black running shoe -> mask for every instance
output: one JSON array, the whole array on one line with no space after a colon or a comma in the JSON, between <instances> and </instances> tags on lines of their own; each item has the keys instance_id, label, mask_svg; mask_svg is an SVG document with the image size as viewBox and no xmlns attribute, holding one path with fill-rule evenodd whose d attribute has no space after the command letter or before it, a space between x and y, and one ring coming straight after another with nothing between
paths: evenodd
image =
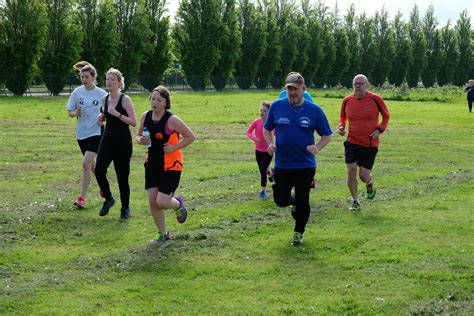
<instances>
[{"instance_id":1,"label":"black running shoe","mask_svg":"<svg viewBox=\"0 0 474 316\"><path fill-rule=\"evenodd\" d=\"M112 198L109 200L105 200L101 209L99 213L100 216L105 216L109 213L109 209L115 204L115 200Z\"/></svg>"},{"instance_id":2,"label":"black running shoe","mask_svg":"<svg viewBox=\"0 0 474 316\"><path fill-rule=\"evenodd\" d=\"M121 210L121 214L120 219L122 220L126 220L130 218L131 216L131 212L129 208L128 207L126 208L122 207Z\"/></svg>"},{"instance_id":3,"label":"black running shoe","mask_svg":"<svg viewBox=\"0 0 474 316\"><path fill-rule=\"evenodd\" d=\"M303 243L303 234L298 232L294 232L293 235L293 239L291 244L296 247L301 246Z\"/></svg>"}]
</instances>

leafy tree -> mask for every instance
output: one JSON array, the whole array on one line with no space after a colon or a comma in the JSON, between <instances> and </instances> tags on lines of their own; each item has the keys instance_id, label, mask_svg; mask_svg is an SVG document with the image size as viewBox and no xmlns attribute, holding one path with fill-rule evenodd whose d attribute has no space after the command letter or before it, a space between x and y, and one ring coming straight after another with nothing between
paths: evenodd
<instances>
[{"instance_id":1,"label":"leafy tree","mask_svg":"<svg viewBox=\"0 0 474 316\"><path fill-rule=\"evenodd\" d=\"M321 34L322 47L323 55L319 67L317 75L313 77L313 84L317 87L322 87L328 83L329 77L331 75L335 60L336 53L336 49L334 41L333 28L333 23L327 12L328 8L322 1L317 1L315 8L315 16L320 23L322 27Z\"/></svg>"},{"instance_id":2,"label":"leafy tree","mask_svg":"<svg viewBox=\"0 0 474 316\"><path fill-rule=\"evenodd\" d=\"M349 64L349 54L350 56L349 47L349 43L345 28L339 26L334 32L334 42L336 50L335 62L333 67L332 74L332 84L341 84L341 80L344 73L345 74L348 68Z\"/></svg>"},{"instance_id":3,"label":"leafy tree","mask_svg":"<svg viewBox=\"0 0 474 316\"><path fill-rule=\"evenodd\" d=\"M370 82L374 76L375 68L375 64L378 57L378 49L374 39L375 22L373 18L368 18L365 12L359 17L357 25L359 34L360 50L360 67L358 73L362 73L366 75L369 79Z\"/></svg>"},{"instance_id":4,"label":"leafy tree","mask_svg":"<svg viewBox=\"0 0 474 316\"><path fill-rule=\"evenodd\" d=\"M349 62L346 71L342 75L341 80L341 84L347 87L351 87L353 77L360 72L360 50L359 35L357 31L357 19L355 9L355 5L351 4L344 18L345 22L345 27L348 40Z\"/></svg>"},{"instance_id":5,"label":"leafy tree","mask_svg":"<svg viewBox=\"0 0 474 316\"><path fill-rule=\"evenodd\" d=\"M7 60L5 48L6 46L6 37L4 31L3 33L4 27L4 15L2 11L4 10L4 4L0 2L0 30L2 30L2 32L0 32L0 85L3 85L7 75L8 74L4 73L5 65Z\"/></svg>"},{"instance_id":6,"label":"leafy tree","mask_svg":"<svg viewBox=\"0 0 474 316\"><path fill-rule=\"evenodd\" d=\"M422 71L425 65L425 59L426 43L424 35L417 5L416 4L410 14L408 25L409 35L413 47L412 54L412 62L408 70L407 82L410 87L415 87L418 83L421 78Z\"/></svg>"},{"instance_id":7,"label":"leafy tree","mask_svg":"<svg viewBox=\"0 0 474 316\"><path fill-rule=\"evenodd\" d=\"M228 80L231 75L239 53L240 34L239 30L237 10L236 9L235 0L220 0L220 8L219 13L222 25L220 37L218 36L220 55L216 65L211 76L211 81L216 90L222 91L226 85Z\"/></svg>"},{"instance_id":8,"label":"leafy tree","mask_svg":"<svg viewBox=\"0 0 474 316\"><path fill-rule=\"evenodd\" d=\"M169 19L169 17L164 17L166 0L145 0L145 7L148 19L148 24L150 31L148 41L149 48L144 54L140 72L139 80L145 89L151 91L162 82L164 73L168 66L170 59Z\"/></svg>"},{"instance_id":9,"label":"leafy tree","mask_svg":"<svg viewBox=\"0 0 474 316\"><path fill-rule=\"evenodd\" d=\"M399 86L407 79L408 69L411 63L412 49L412 45L409 37L407 24L402 20L402 15L399 11L394 18L392 22L392 28L394 31L394 37L395 53L391 63L392 64L391 71L389 77L390 81L398 86Z\"/></svg>"},{"instance_id":10,"label":"leafy tree","mask_svg":"<svg viewBox=\"0 0 474 316\"><path fill-rule=\"evenodd\" d=\"M140 67L146 54L153 49L149 44L148 38L152 35L149 27L144 6L144 0L115 0L115 4L117 12L117 28L120 39L118 50L117 66L127 80L125 80L125 91L136 78L140 71Z\"/></svg>"},{"instance_id":11,"label":"leafy tree","mask_svg":"<svg viewBox=\"0 0 474 316\"><path fill-rule=\"evenodd\" d=\"M72 4L72 0L45 0L47 7L47 11L49 27L45 45L45 50L39 63L42 77L49 91L54 95L58 95L67 83L67 77L71 70L71 65L78 60L81 48L82 40L82 34L79 27L73 17Z\"/></svg>"},{"instance_id":12,"label":"leafy tree","mask_svg":"<svg viewBox=\"0 0 474 316\"><path fill-rule=\"evenodd\" d=\"M83 34L82 50L81 59L89 62L96 68L99 82L105 82L105 73L108 68L116 64L118 53L119 34L117 32L117 13L114 7L112 0L78 0L78 14L77 18Z\"/></svg>"},{"instance_id":13,"label":"leafy tree","mask_svg":"<svg viewBox=\"0 0 474 316\"><path fill-rule=\"evenodd\" d=\"M240 49L240 55L236 62L235 71L235 79L240 89L249 89L256 74L258 66L266 48L265 27L265 19L262 12L258 10L250 0L239 0L239 17L241 38Z\"/></svg>"},{"instance_id":14,"label":"leafy tree","mask_svg":"<svg viewBox=\"0 0 474 316\"><path fill-rule=\"evenodd\" d=\"M221 31L222 26L219 15L219 0L182 0L178 9L174 29L174 35L177 57L181 62L188 84L195 90L204 90L210 78L211 73L219 60L220 54L218 44L215 39Z\"/></svg>"},{"instance_id":15,"label":"leafy tree","mask_svg":"<svg viewBox=\"0 0 474 316\"><path fill-rule=\"evenodd\" d=\"M291 70L296 71L303 73L309 61L309 56L310 42L311 38L308 32L309 21L304 14L297 12L295 12L292 18L295 28L296 47L295 56L295 60L291 66Z\"/></svg>"},{"instance_id":16,"label":"leafy tree","mask_svg":"<svg viewBox=\"0 0 474 316\"><path fill-rule=\"evenodd\" d=\"M333 44L335 49L334 62L330 70L326 75L326 83L330 86L334 86L340 84L340 79L342 75L347 69L349 62L348 39L342 24L341 18L339 16L339 10L336 2L334 10L330 13L328 22L332 29L327 31L331 31L333 36Z\"/></svg>"},{"instance_id":17,"label":"leafy tree","mask_svg":"<svg viewBox=\"0 0 474 316\"><path fill-rule=\"evenodd\" d=\"M460 86L465 84L468 79L470 74L470 70L473 66L474 60L472 51L473 49L473 32L471 26L470 19L467 10L463 10L460 14L460 16L456 23L455 30L458 44L459 56L459 61L455 68L455 72L453 78L453 83Z\"/></svg>"},{"instance_id":18,"label":"leafy tree","mask_svg":"<svg viewBox=\"0 0 474 316\"><path fill-rule=\"evenodd\" d=\"M330 79L328 83L332 86L337 85L341 83L341 78L346 71L349 65L349 41L347 35L346 30L343 25L341 18L339 16L339 10L336 2L335 8L330 17L333 25L333 29L335 52L335 61L331 73Z\"/></svg>"},{"instance_id":19,"label":"leafy tree","mask_svg":"<svg viewBox=\"0 0 474 316\"><path fill-rule=\"evenodd\" d=\"M423 82L425 86L429 87L433 86L437 79L441 63L441 43L439 31L437 29L438 23L434 15L434 9L431 3L425 14L423 21L423 31L426 42L426 49L425 56L426 64L423 70L422 74Z\"/></svg>"},{"instance_id":20,"label":"leafy tree","mask_svg":"<svg viewBox=\"0 0 474 316\"><path fill-rule=\"evenodd\" d=\"M375 62L373 75L372 76L372 84L377 85L382 85L385 80L389 76L395 51L394 34L388 19L388 13L383 7L381 11L377 11L375 15L374 28L375 26L374 36L374 40L376 44L377 54L377 58Z\"/></svg>"},{"instance_id":21,"label":"leafy tree","mask_svg":"<svg viewBox=\"0 0 474 316\"><path fill-rule=\"evenodd\" d=\"M275 72L270 83L274 88L279 89L282 87L284 80L289 72L293 70L293 65L298 55L298 27L296 26L295 19L296 9L294 1L290 0L275 0L277 25L279 30L280 38L280 45L282 50L281 54L280 67ZM306 56L302 58L308 58Z\"/></svg>"},{"instance_id":22,"label":"leafy tree","mask_svg":"<svg viewBox=\"0 0 474 316\"><path fill-rule=\"evenodd\" d=\"M323 29L321 24L317 17L315 8L309 6L309 1L304 0L302 3L302 11L307 21L307 32L309 36L308 59L305 69L301 72L309 86L313 81L316 76L320 66L321 61L324 55L323 48L322 35Z\"/></svg>"},{"instance_id":23,"label":"leafy tree","mask_svg":"<svg viewBox=\"0 0 474 316\"><path fill-rule=\"evenodd\" d=\"M42 52L47 28L46 8L43 2L39 0L26 0L20 1L10 0L6 0L1 12L0 36L2 37L2 59L4 60L3 71L8 75L5 79L6 87L16 95L22 95L28 88L30 81L32 80L36 63Z\"/></svg>"},{"instance_id":24,"label":"leafy tree","mask_svg":"<svg viewBox=\"0 0 474 316\"><path fill-rule=\"evenodd\" d=\"M456 34L454 30L450 26L450 22L449 20L445 27L442 28L440 36L441 38L441 56L440 69L438 75L438 85L445 85L453 82L453 78L455 70L458 64L459 58L458 44Z\"/></svg>"},{"instance_id":25,"label":"leafy tree","mask_svg":"<svg viewBox=\"0 0 474 316\"><path fill-rule=\"evenodd\" d=\"M266 44L264 53L259 64L255 78L255 84L258 89L265 89L268 85L272 77L276 71L280 67L281 53L280 32L276 22L276 9L275 2L270 0L264 0L259 2L260 10L266 15L265 20L266 32Z\"/></svg>"}]
</instances>

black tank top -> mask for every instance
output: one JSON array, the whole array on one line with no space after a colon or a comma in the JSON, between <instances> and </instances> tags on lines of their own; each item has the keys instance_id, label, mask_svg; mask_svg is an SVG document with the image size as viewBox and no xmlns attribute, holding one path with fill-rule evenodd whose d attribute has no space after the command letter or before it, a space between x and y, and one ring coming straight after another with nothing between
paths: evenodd
<instances>
[{"instance_id":1,"label":"black tank top","mask_svg":"<svg viewBox=\"0 0 474 316\"><path fill-rule=\"evenodd\" d=\"M152 111L147 112L144 122L144 126L149 130L151 138L151 142L152 146L148 150L148 162L161 165L164 164L164 155L163 144L167 143L170 137L166 132L166 125L168 121L169 117L171 117L172 113L166 110L165 111L162 117L157 123L152 120Z\"/></svg>"},{"instance_id":2,"label":"black tank top","mask_svg":"<svg viewBox=\"0 0 474 316\"><path fill-rule=\"evenodd\" d=\"M103 135L103 139L115 143L121 143L125 141L131 141L131 135L129 125L125 123L117 117L112 115L108 111L108 99L109 95L107 95L105 101L104 110L104 114L106 118L106 126ZM128 116L126 111L122 105L122 99L124 94L121 94L118 102L116 108L116 110L124 116Z\"/></svg>"}]
</instances>

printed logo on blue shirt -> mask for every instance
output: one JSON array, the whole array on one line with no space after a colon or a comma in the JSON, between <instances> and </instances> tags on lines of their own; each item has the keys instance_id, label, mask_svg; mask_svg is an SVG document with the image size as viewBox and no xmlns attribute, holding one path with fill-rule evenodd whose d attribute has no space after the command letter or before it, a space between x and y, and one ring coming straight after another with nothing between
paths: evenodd
<instances>
[{"instance_id":1,"label":"printed logo on blue shirt","mask_svg":"<svg viewBox=\"0 0 474 316\"><path fill-rule=\"evenodd\" d=\"M290 124L290 120L287 118L282 118L284 117L280 118L279 118L276 123L279 124L284 125L288 125Z\"/></svg>"},{"instance_id":2,"label":"printed logo on blue shirt","mask_svg":"<svg viewBox=\"0 0 474 316\"><path fill-rule=\"evenodd\" d=\"M304 128L308 128L310 125L310 119L307 117L301 117L300 120L300 126Z\"/></svg>"},{"instance_id":3,"label":"printed logo on blue shirt","mask_svg":"<svg viewBox=\"0 0 474 316\"><path fill-rule=\"evenodd\" d=\"M93 100L93 102L92 102L94 106L95 106L99 105L99 101L97 100Z\"/></svg>"},{"instance_id":4,"label":"printed logo on blue shirt","mask_svg":"<svg viewBox=\"0 0 474 316\"><path fill-rule=\"evenodd\" d=\"M81 105L84 105L84 98L80 97L79 100L79 102L77 102Z\"/></svg>"}]
</instances>

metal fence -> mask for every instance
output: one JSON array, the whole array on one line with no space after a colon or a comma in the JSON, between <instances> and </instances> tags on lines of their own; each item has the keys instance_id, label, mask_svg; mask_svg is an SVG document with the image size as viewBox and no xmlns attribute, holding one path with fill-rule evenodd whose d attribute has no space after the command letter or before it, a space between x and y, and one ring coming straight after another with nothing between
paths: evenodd
<instances>
[{"instance_id":1,"label":"metal fence","mask_svg":"<svg viewBox=\"0 0 474 316\"><path fill-rule=\"evenodd\" d=\"M181 75L170 75L168 76L164 76L162 84L166 86L170 91L177 92L188 92L195 91ZM36 76L23 96L49 96L53 94L48 89L40 76ZM257 86L248 84L242 90L242 82L251 82L251 77L230 77L222 91L257 90ZM71 75L67 77L66 84L59 95L68 95L78 86L82 84L76 75L71 74ZM144 88L139 77L133 79L127 89L127 93L148 93L148 90ZM9 96L13 96L13 93L7 89L4 82L9 76L3 73L0 83L0 95ZM205 92L216 91L216 89L213 84L214 81L214 85L220 79L214 76L205 86L205 88L200 90ZM258 90L274 89L270 84L266 87ZM105 85L99 83L98 86L102 87Z\"/></svg>"},{"instance_id":2,"label":"metal fence","mask_svg":"<svg viewBox=\"0 0 474 316\"><path fill-rule=\"evenodd\" d=\"M284 86L284 78L274 77L269 79L267 84L267 80L259 81L259 77L254 83L252 76L240 76L230 77L224 87L224 80L219 76L214 76L207 82L203 83L202 77L197 76L184 78L181 74L173 74L175 75L164 76L162 84L174 92L187 92L196 91L196 86L200 87L199 91L209 92L218 90L223 91L247 91L258 90L262 91L267 90L282 89ZM45 96L52 95L46 86L43 80L40 76L35 76L27 90L23 95L26 96ZM77 74L70 74L66 79L66 84L63 89L59 94L62 95L69 95L75 88L81 84ZM147 77L137 77L126 83L131 82L127 89L127 93L148 93L141 83L146 79L151 79ZM4 82L12 77L10 74L0 73L0 95L14 95L6 87ZM316 87L321 88L326 87L326 81L331 82L331 78L321 79L323 78L313 78L313 84L307 83L310 88ZM98 86L103 87L106 85L99 81ZM331 85L329 86L336 87L336 85ZM217 90L215 87L221 87Z\"/></svg>"}]
</instances>

